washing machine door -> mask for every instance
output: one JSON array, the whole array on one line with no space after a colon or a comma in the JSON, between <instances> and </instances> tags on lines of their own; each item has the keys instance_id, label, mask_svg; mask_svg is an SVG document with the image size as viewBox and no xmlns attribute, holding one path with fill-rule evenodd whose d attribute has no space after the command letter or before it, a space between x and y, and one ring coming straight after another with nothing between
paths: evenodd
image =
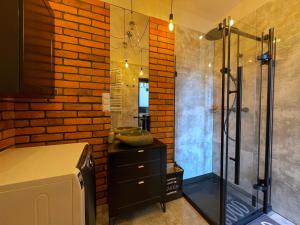
<instances>
[{"instance_id":1,"label":"washing machine door","mask_svg":"<svg viewBox=\"0 0 300 225\"><path fill-rule=\"evenodd\" d=\"M96 225L96 195L95 176L95 172L94 159L93 161L91 146L87 145L84 150L79 163L78 168L81 172L83 179L84 186L85 190L85 220L86 224L84 225Z\"/></svg>"}]
</instances>

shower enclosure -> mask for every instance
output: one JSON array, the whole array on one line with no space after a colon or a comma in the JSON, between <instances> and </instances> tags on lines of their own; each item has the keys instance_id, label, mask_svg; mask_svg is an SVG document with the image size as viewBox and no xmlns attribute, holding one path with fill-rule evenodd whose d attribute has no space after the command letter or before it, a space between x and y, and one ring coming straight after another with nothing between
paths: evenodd
<instances>
[{"instance_id":1,"label":"shower enclosure","mask_svg":"<svg viewBox=\"0 0 300 225\"><path fill-rule=\"evenodd\" d=\"M205 38L215 42L214 50L215 58L214 66L215 70L214 79L214 101L219 107L214 107L214 140L219 140L214 144L212 162L212 172L184 180L183 190L185 198L205 217L210 224L217 225L246 224L271 209L271 172L272 144L273 102L275 67L276 41L273 29L269 29L267 33L258 33L255 29L241 23L235 22L229 18L223 21L218 27L206 34Z\"/></svg>"}]
</instances>

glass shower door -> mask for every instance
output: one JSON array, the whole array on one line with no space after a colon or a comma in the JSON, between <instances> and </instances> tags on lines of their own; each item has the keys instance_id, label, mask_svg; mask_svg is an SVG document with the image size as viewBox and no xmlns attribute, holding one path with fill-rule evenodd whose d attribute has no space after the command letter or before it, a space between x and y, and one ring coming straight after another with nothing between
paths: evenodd
<instances>
[{"instance_id":1,"label":"glass shower door","mask_svg":"<svg viewBox=\"0 0 300 225\"><path fill-rule=\"evenodd\" d=\"M228 30L229 35L226 36L226 65L228 73L226 77L226 89L227 97L225 101L226 107L224 121L224 167L225 213L225 225L244 224L259 213L262 212L262 195L253 187L257 182L259 175L259 161L258 134L260 122L259 117L259 110L257 102L260 98L259 93L259 88L261 76L260 65L257 61L257 57L260 49L260 41L256 40L257 34L256 30L248 25L236 21Z\"/></svg>"}]
</instances>

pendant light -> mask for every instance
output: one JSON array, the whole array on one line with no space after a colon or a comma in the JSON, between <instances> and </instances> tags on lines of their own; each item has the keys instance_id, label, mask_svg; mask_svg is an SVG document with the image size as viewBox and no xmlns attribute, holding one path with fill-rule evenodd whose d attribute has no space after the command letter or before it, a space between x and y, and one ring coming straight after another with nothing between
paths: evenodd
<instances>
[{"instance_id":1,"label":"pendant light","mask_svg":"<svg viewBox=\"0 0 300 225\"><path fill-rule=\"evenodd\" d=\"M125 63L124 65L127 70L129 66L127 56L127 49L126 34L126 27L125 29L126 23L126 13L124 8L124 38L123 45L124 49Z\"/></svg>"},{"instance_id":2,"label":"pendant light","mask_svg":"<svg viewBox=\"0 0 300 225\"><path fill-rule=\"evenodd\" d=\"M127 70L129 66L128 61L126 58L125 63L125 67Z\"/></svg>"},{"instance_id":3,"label":"pendant light","mask_svg":"<svg viewBox=\"0 0 300 225\"><path fill-rule=\"evenodd\" d=\"M142 57L142 53L143 49L141 47L141 54L140 52L141 58L141 67L139 75L142 76L144 75L143 70Z\"/></svg>"},{"instance_id":4,"label":"pendant light","mask_svg":"<svg viewBox=\"0 0 300 225\"><path fill-rule=\"evenodd\" d=\"M171 0L171 12L169 16L169 24L168 28L169 26L169 31L171 31L171 33L174 29L174 20L172 11L173 9L173 0Z\"/></svg>"}]
</instances>

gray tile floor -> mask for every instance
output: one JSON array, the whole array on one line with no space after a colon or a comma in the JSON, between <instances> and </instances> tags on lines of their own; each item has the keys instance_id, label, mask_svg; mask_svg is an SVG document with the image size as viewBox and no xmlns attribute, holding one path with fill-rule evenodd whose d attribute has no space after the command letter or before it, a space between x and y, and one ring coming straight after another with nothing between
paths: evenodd
<instances>
[{"instance_id":1,"label":"gray tile floor","mask_svg":"<svg viewBox=\"0 0 300 225\"><path fill-rule=\"evenodd\" d=\"M167 210L164 214L161 209L159 204L155 204L151 206L143 208L129 214L121 216L117 219L115 225L209 225L205 220L184 198L180 198L180 199L167 203ZM97 225L108 225L108 205L97 207ZM273 220L282 225L295 225L276 213L272 212L267 215Z\"/></svg>"},{"instance_id":2,"label":"gray tile floor","mask_svg":"<svg viewBox=\"0 0 300 225\"><path fill-rule=\"evenodd\" d=\"M138 210L125 216L120 216L116 221L115 225L209 225L188 202L184 198L180 198L180 199L167 203L167 210L164 214L161 209L159 204L157 204L147 207ZM103 206L98 208L97 219L97 225L108 225L107 206Z\"/></svg>"}]
</instances>

